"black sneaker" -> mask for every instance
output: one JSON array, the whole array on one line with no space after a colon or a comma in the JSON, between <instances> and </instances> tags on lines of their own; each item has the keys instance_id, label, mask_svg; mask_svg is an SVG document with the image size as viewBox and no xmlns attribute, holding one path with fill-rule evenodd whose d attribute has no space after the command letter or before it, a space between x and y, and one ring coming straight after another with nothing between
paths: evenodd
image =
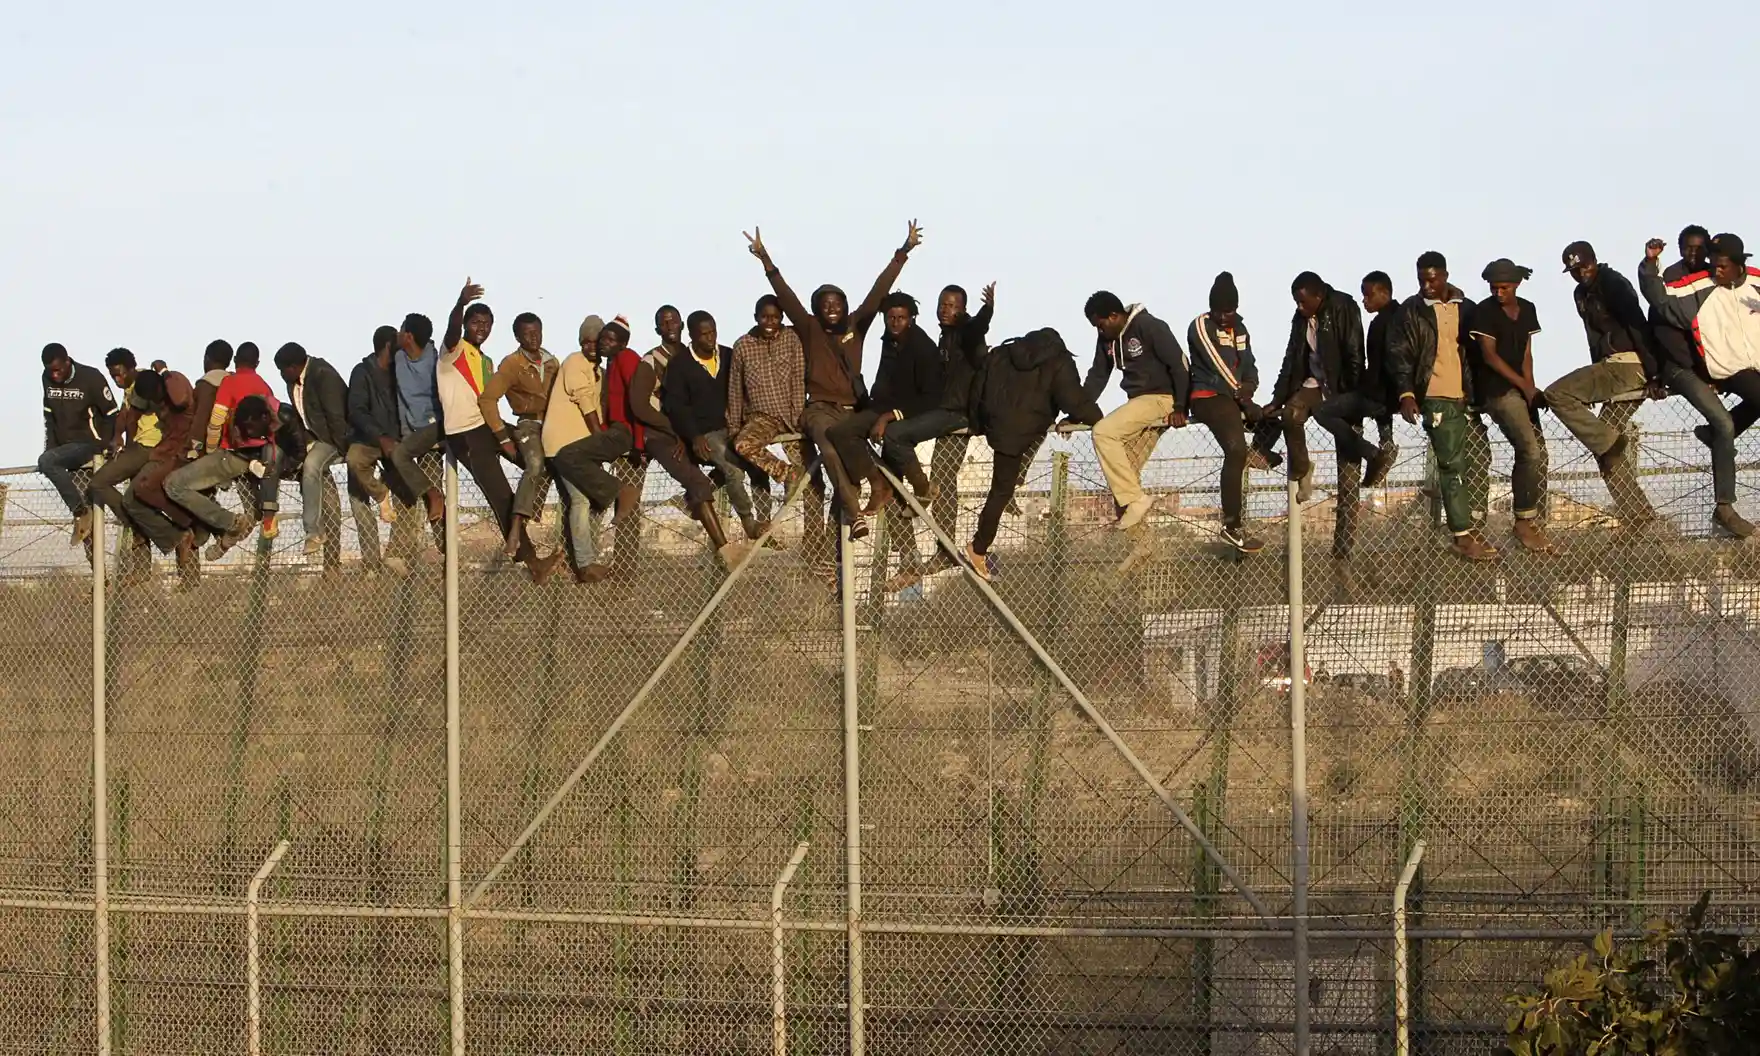
<instances>
[{"instance_id":1,"label":"black sneaker","mask_svg":"<svg viewBox=\"0 0 1760 1056\"><path fill-rule=\"evenodd\" d=\"M1219 536L1227 545L1244 554L1257 554L1263 549L1262 539L1246 534L1242 528L1226 526L1221 529Z\"/></svg>"},{"instance_id":2,"label":"black sneaker","mask_svg":"<svg viewBox=\"0 0 1760 1056\"><path fill-rule=\"evenodd\" d=\"M1398 445L1384 445L1378 449L1376 455L1369 459L1366 465L1362 482L1362 487L1380 487L1385 483L1398 455Z\"/></svg>"},{"instance_id":3,"label":"black sneaker","mask_svg":"<svg viewBox=\"0 0 1760 1056\"><path fill-rule=\"evenodd\" d=\"M1751 537L1755 531L1754 525L1741 516L1732 504L1718 504L1713 519L1714 527L1729 536L1738 539L1745 539Z\"/></svg>"}]
</instances>

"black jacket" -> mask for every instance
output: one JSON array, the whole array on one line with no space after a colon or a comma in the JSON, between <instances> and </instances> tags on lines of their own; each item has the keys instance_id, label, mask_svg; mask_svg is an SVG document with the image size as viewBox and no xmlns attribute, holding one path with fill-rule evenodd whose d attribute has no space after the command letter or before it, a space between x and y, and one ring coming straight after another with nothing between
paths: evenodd
<instances>
[{"instance_id":1,"label":"black jacket","mask_svg":"<svg viewBox=\"0 0 1760 1056\"><path fill-rule=\"evenodd\" d=\"M662 409L678 437L687 442L707 433L726 429L726 407L732 350L722 345L719 349L720 366L713 378L693 351L673 354L666 369L662 393Z\"/></svg>"},{"instance_id":2,"label":"black jacket","mask_svg":"<svg viewBox=\"0 0 1760 1056\"><path fill-rule=\"evenodd\" d=\"M896 338L888 332L882 338L880 359L870 397L870 409L883 413L896 411L907 418L941 407L946 385L946 368L936 342L914 321L903 334Z\"/></svg>"},{"instance_id":3,"label":"black jacket","mask_svg":"<svg viewBox=\"0 0 1760 1056\"><path fill-rule=\"evenodd\" d=\"M1388 328L1388 367L1396 397L1409 392L1420 402L1424 399L1436 359L1438 334L1435 310L1419 292L1403 302ZM1475 304L1451 287L1451 299L1457 298L1461 320L1458 329L1459 356L1462 370L1462 390L1468 404L1473 403L1470 321Z\"/></svg>"},{"instance_id":4,"label":"black jacket","mask_svg":"<svg viewBox=\"0 0 1760 1056\"><path fill-rule=\"evenodd\" d=\"M340 452L346 452L350 433L347 411L348 391L339 373L326 361L317 357L308 357L304 374L303 411L292 398L293 387L289 386L289 405L300 413L303 426L310 440L327 444Z\"/></svg>"},{"instance_id":5,"label":"black jacket","mask_svg":"<svg viewBox=\"0 0 1760 1056\"><path fill-rule=\"evenodd\" d=\"M972 384L981 369L988 350L986 340L993 313L993 305L985 304L975 316L963 315L950 327L942 327L938 348L944 366L945 384L941 409L963 414L968 414Z\"/></svg>"},{"instance_id":6,"label":"black jacket","mask_svg":"<svg viewBox=\"0 0 1760 1056\"><path fill-rule=\"evenodd\" d=\"M1390 410L1396 409L1398 401L1390 375L1387 354L1389 330L1398 310L1397 302L1392 302L1375 314L1367 329L1365 371L1358 390L1374 399Z\"/></svg>"},{"instance_id":7,"label":"black jacket","mask_svg":"<svg viewBox=\"0 0 1760 1056\"><path fill-rule=\"evenodd\" d=\"M45 450L77 442L110 441L113 435L117 406L106 375L94 367L75 363L72 374L64 383L51 382L47 369L41 374L44 400Z\"/></svg>"},{"instance_id":8,"label":"black jacket","mask_svg":"<svg viewBox=\"0 0 1760 1056\"><path fill-rule=\"evenodd\" d=\"M1646 377L1654 380L1658 375L1658 364L1652 349L1649 319L1636 290L1624 276L1605 264L1600 264L1594 282L1578 285L1573 294L1575 306L1584 325L1592 362L1597 363L1617 352L1637 352Z\"/></svg>"},{"instance_id":9,"label":"black jacket","mask_svg":"<svg viewBox=\"0 0 1760 1056\"><path fill-rule=\"evenodd\" d=\"M1128 399L1143 395L1173 395L1176 407L1184 407L1189 399L1189 375L1184 353L1168 325L1138 305L1130 305L1127 324L1116 341L1099 335L1094 359L1083 385L1088 398L1097 402L1114 367L1121 371L1121 386Z\"/></svg>"},{"instance_id":10,"label":"black jacket","mask_svg":"<svg viewBox=\"0 0 1760 1056\"><path fill-rule=\"evenodd\" d=\"M969 412L972 433L984 435L994 452L1014 456L1024 454L1053 425L1059 412L1090 426L1103 416L1094 398L1083 389L1073 356L1056 330L1047 328L1005 342L988 354L972 388L972 401Z\"/></svg>"},{"instance_id":11,"label":"black jacket","mask_svg":"<svg viewBox=\"0 0 1760 1056\"><path fill-rule=\"evenodd\" d=\"M1348 294L1328 288L1317 317L1319 321L1316 343L1325 376L1321 381L1322 393L1327 396L1357 391L1365 375L1365 341L1360 309ZM1290 334L1279 375L1273 391L1273 400L1279 404L1286 403L1311 375L1307 342L1308 319L1297 311L1292 318Z\"/></svg>"},{"instance_id":12,"label":"black jacket","mask_svg":"<svg viewBox=\"0 0 1760 1056\"><path fill-rule=\"evenodd\" d=\"M351 442L377 448L381 438L399 439L401 431L393 365L380 369L376 355L369 355L353 368L348 388L347 411Z\"/></svg>"}]
</instances>

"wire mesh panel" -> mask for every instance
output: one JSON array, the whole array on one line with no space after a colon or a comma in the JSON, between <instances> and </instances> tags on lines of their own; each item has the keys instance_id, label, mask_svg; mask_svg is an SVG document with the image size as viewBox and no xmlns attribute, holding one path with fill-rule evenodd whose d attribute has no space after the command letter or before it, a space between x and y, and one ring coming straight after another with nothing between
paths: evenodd
<instances>
[{"instance_id":1,"label":"wire mesh panel","mask_svg":"<svg viewBox=\"0 0 1760 1056\"><path fill-rule=\"evenodd\" d=\"M1246 481L1247 530L1267 544L1248 557L1220 541L1221 459L1207 433L1172 430L1133 454L1154 504L1144 525L1125 532L1087 437L1051 438L1029 465L994 545L993 600L940 542L970 540L992 471L983 441L961 438L928 457L950 492L918 517L896 501L852 549L847 581L822 514L769 495L774 542L755 551L726 513L734 545L718 554L664 472L650 468L633 518L585 522L608 578L562 566L543 584L507 557L488 505L467 480L458 505L459 786L447 782L447 600L441 552L419 506L394 506L395 524L336 485L309 546L296 484L282 486L281 533L207 560L198 580L114 529L102 627L108 747L110 1042L123 1052L324 1052L557 1051L761 1053L847 1052L858 989L867 1051L927 1053L1292 1053L1305 1011L1315 1053L1387 1052L1396 1019L1392 891L1419 839L1428 849L1409 892L1411 1033L1423 1053L1485 1052L1501 1029L1502 997L1571 953L1592 929L1632 926L1711 891L1718 924L1752 926L1760 884L1759 585L1754 547L1714 533L1707 453L1690 410L1674 401L1614 409L1630 462L1607 467L1563 431L1548 431L1542 516L1554 548L1535 553L1514 540L1511 452L1494 428L1472 432L1464 492L1499 561L1471 564L1451 554L1426 436L1402 423L1390 479L1368 489L1317 445L1313 496L1301 511L1304 665L1291 663L1289 507L1282 475L1254 470ZM58 496L33 474L0 479L0 621L12 631L0 736L0 1052L91 1052L97 1024L92 772L93 583ZM1291 700L1304 697L1309 809L1307 983L1297 993ZM448 985L448 792L460 803L462 987ZM550 491L532 532L540 556L576 541ZM846 722L841 591L855 602L854 721ZM1751 510L1753 447L1742 441L1738 504ZM862 908L850 935L857 853Z\"/></svg>"}]
</instances>

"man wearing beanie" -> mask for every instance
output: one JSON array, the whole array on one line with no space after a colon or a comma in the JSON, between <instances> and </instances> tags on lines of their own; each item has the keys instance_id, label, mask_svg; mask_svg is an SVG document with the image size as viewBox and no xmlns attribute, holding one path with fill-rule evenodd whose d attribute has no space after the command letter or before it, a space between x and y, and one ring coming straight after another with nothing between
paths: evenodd
<instances>
[{"instance_id":1,"label":"man wearing beanie","mask_svg":"<svg viewBox=\"0 0 1760 1056\"><path fill-rule=\"evenodd\" d=\"M1220 488L1223 517L1220 538L1241 553L1258 553L1263 547L1261 539L1247 535L1243 526L1244 485L1248 453L1246 426L1258 424L1260 413L1252 399L1259 380L1247 329L1238 312L1239 295L1231 273L1218 274L1209 293L1209 310L1195 318L1188 327L1187 344L1191 351L1189 414L1211 431L1225 455Z\"/></svg>"},{"instance_id":2,"label":"man wearing beanie","mask_svg":"<svg viewBox=\"0 0 1760 1056\"><path fill-rule=\"evenodd\" d=\"M579 350L565 358L549 395L541 436L544 454L560 486L568 510L564 527L577 583L594 583L610 575L610 565L596 563L598 524L604 511L616 502L619 523L633 514L639 498L630 484L620 482L604 465L629 453L633 442L629 428L624 422L609 422L604 408L604 375L597 341L605 326L597 316L590 316L579 328Z\"/></svg>"},{"instance_id":3,"label":"man wearing beanie","mask_svg":"<svg viewBox=\"0 0 1760 1056\"><path fill-rule=\"evenodd\" d=\"M1361 313L1353 297L1330 286L1314 272L1302 272L1292 281L1291 294L1296 306L1282 364L1267 417L1257 430L1256 446L1267 461L1280 429L1285 441L1289 478L1298 482L1297 500L1305 503L1311 499L1313 467L1306 442L1305 427L1309 417L1335 435L1337 455L1334 555L1347 558L1353 547L1362 459L1370 459L1372 472L1380 472L1379 461L1391 456L1361 438L1361 419L1377 412L1376 402L1362 390L1367 385L1366 350Z\"/></svg>"},{"instance_id":4,"label":"man wearing beanie","mask_svg":"<svg viewBox=\"0 0 1760 1056\"><path fill-rule=\"evenodd\" d=\"M1653 379L1659 381L1659 369L1650 349L1650 329L1637 293L1625 276L1599 262L1592 246L1583 240L1569 244L1562 254L1564 268L1578 283L1573 297L1590 345L1591 364L1566 374L1545 390L1545 401L1555 415L1594 455L1623 527L1640 528L1656 516L1635 475L1624 427L1638 408L1636 402L1612 403L1621 394L1644 390ZM1592 409L1595 404L1603 405L1599 415Z\"/></svg>"},{"instance_id":5,"label":"man wearing beanie","mask_svg":"<svg viewBox=\"0 0 1760 1056\"><path fill-rule=\"evenodd\" d=\"M1472 304L1450 283L1444 255L1431 250L1419 256L1416 266L1420 292L1403 302L1388 331L1388 369L1399 394L1400 413L1409 424L1422 420L1437 466L1444 514L1452 539L1452 553L1470 562L1497 561L1498 551L1476 530L1471 502L1463 475L1471 426L1468 415L1472 391L1472 376L1468 366Z\"/></svg>"},{"instance_id":6,"label":"man wearing beanie","mask_svg":"<svg viewBox=\"0 0 1760 1056\"><path fill-rule=\"evenodd\" d=\"M1098 333L1095 357L1083 385L1088 399L1097 401L1114 369L1118 369L1127 402L1104 417L1092 428L1091 439L1115 502L1124 510L1116 526L1126 531L1143 522L1154 502L1141 486L1140 472L1155 448L1162 426L1184 427L1189 396L1189 377L1184 353L1168 325L1138 304L1126 305L1111 291L1098 291L1087 300L1083 312Z\"/></svg>"},{"instance_id":7,"label":"man wearing beanie","mask_svg":"<svg viewBox=\"0 0 1760 1056\"><path fill-rule=\"evenodd\" d=\"M1658 307L1663 324L1691 334L1707 375L1725 392L1737 393L1743 402L1732 412L1737 431L1754 420L1760 404L1760 269L1750 267L1742 238L1725 232L1709 242L1709 271L1687 274L1665 286L1666 300ZM1715 527L1741 539L1753 534L1753 527L1735 511L1733 500L1733 438L1731 434L1732 457L1727 468L1732 483L1726 497L1724 480L1717 479ZM1720 477L1718 447L1714 445L1714 477Z\"/></svg>"},{"instance_id":8,"label":"man wearing beanie","mask_svg":"<svg viewBox=\"0 0 1760 1056\"><path fill-rule=\"evenodd\" d=\"M1472 314L1470 333L1475 342L1469 348L1476 401L1509 441L1514 453L1512 480L1513 535L1526 550L1538 553L1550 552L1552 546L1539 520L1541 503L1546 489L1547 453L1537 414L1542 396L1533 376L1532 336L1541 330L1533 303L1516 295L1518 288L1533 272L1504 257L1489 264L1481 274L1493 296L1479 303Z\"/></svg>"}]
</instances>

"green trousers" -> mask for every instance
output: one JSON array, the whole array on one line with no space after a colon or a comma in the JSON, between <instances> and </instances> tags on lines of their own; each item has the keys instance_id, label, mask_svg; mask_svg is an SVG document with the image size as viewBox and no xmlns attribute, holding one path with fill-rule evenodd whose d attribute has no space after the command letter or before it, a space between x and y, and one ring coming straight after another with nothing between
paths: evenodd
<instances>
[{"instance_id":1,"label":"green trousers","mask_svg":"<svg viewBox=\"0 0 1760 1056\"><path fill-rule=\"evenodd\" d=\"M1464 400L1427 398L1422 401L1421 408L1424 428L1429 438L1437 466L1444 511L1449 528L1455 534L1463 534L1473 528L1471 500L1463 476L1472 429Z\"/></svg>"}]
</instances>

